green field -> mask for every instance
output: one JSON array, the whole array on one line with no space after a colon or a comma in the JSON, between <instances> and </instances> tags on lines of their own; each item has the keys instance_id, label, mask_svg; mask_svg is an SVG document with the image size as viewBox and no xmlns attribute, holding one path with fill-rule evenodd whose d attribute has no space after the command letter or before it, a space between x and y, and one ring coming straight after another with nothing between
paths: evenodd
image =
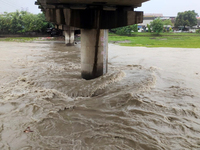
<instances>
[{"instance_id":1,"label":"green field","mask_svg":"<svg viewBox=\"0 0 200 150\"><path fill-rule=\"evenodd\" d=\"M192 33L161 33L160 35L156 35L151 33L134 33L133 35L129 36L121 36L111 33L109 33L109 43L113 43L118 44L122 46L132 46L151 47L165 47L184 48L200 48L200 34ZM44 38L26 37L10 37L8 38L0 38L0 41L15 42L29 42L33 41L50 40L55 40L58 38L52 38L48 37Z\"/></svg>"},{"instance_id":2,"label":"green field","mask_svg":"<svg viewBox=\"0 0 200 150\"><path fill-rule=\"evenodd\" d=\"M13 42L28 42L38 40L38 38L32 37L10 37L6 38L0 38L0 41Z\"/></svg>"},{"instance_id":3,"label":"green field","mask_svg":"<svg viewBox=\"0 0 200 150\"><path fill-rule=\"evenodd\" d=\"M129 36L121 36L113 34L109 34L109 42L118 44L122 46L133 46L152 47L166 47L185 48L200 48L200 34L192 33L161 33L160 35L156 35L149 33L136 33L136 34Z\"/></svg>"}]
</instances>

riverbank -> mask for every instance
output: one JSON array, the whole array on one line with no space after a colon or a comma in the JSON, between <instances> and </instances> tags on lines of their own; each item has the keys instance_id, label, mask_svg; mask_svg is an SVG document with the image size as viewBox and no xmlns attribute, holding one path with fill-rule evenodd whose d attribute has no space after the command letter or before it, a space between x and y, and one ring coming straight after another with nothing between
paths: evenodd
<instances>
[{"instance_id":1,"label":"riverbank","mask_svg":"<svg viewBox=\"0 0 200 150\"><path fill-rule=\"evenodd\" d=\"M111 33L109 35L109 43L116 44L122 46L142 47L162 47L181 48L200 48L200 34L192 33L162 33L159 35L152 34L148 33L135 33L134 35L128 36L122 36ZM12 37L0 38L0 41L11 42L24 42L43 41L64 41L64 37L63 36L61 37ZM80 41L80 37L76 37L75 41Z\"/></svg>"},{"instance_id":2,"label":"riverbank","mask_svg":"<svg viewBox=\"0 0 200 150\"><path fill-rule=\"evenodd\" d=\"M41 41L64 41L64 37L60 36L62 37L10 37L0 38L0 41L9 42L26 42Z\"/></svg>"},{"instance_id":3,"label":"riverbank","mask_svg":"<svg viewBox=\"0 0 200 150\"><path fill-rule=\"evenodd\" d=\"M122 36L114 34L110 34L109 37L109 42L111 43L118 44L122 46L130 46L153 47L165 47L184 48L200 48L200 34L190 33L164 33L166 34L162 33L161 34L156 36L157 35L146 33L137 33L137 34L129 36Z\"/></svg>"}]
</instances>

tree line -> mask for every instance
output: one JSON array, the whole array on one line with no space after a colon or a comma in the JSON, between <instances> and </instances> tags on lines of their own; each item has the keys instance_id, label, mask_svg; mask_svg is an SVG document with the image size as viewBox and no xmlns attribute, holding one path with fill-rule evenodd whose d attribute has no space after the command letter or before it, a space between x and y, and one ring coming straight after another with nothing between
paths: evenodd
<instances>
[{"instance_id":1,"label":"tree line","mask_svg":"<svg viewBox=\"0 0 200 150\"><path fill-rule=\"evenodd\" d=\"M17 12L13 12L9 13L5 12L2 14L0 14L0 33L11 33L15 34L15 33L36 32L46 32L46 28L53 27L53 25L47 22L43 13L35 14L30 13L26 11L15 11ZM174 25L176 27L182 26L184 28L187 26L193 26L197 25L197 18L195 18L199 15L194 11L187 11L183 12L179 12L176 18ZM159 18L154 20L151 24L147 26L148 30L148 32L152 32L159 33L166 29L163 28L164 25L169 25L173 26L171 20L167 20L163 21ZM137 23L136 25L132 25L124 27L113 29L111 31L117 34L122 35L131 35L132 32L138 32L138 28Z\"/></svg>"},{"instance_id":2,"label":"tree line","mask_svg":"<svg viewBox=\"0 0 200 150\"><path fill-rule=\"evenodd\" d=\"M17 33L34 32L46 32L46 29L52 24L50 24L46 21L45 16L43 13L35 14L30 13L26 11L15 11L17 12L13 12L9 13L5 12L2 14L0 14L0 33L11 33L15 34Z\"/></svg>"},{"instance_id":3,"label":"tree line","mask_svg":"<svg viewBox=\"0 0 200 150\"><path fill-rule=\"evenodd\" d=\"M173 26L173 22L172 24L171 20L167 19L169 20L165 20L163 21L159 19L155 19L150 25L148 24L147 23L147 28L146 28L148 32L152 32L152 31L157 32L161 32L160 30L164 31L162 30L164 30L164 27L163 29L164 25L169 25ZM123 27L112 29L111 28L111 32L113 32L120 35L131 35L133 32L136 33L138 32L138 26L136 23L135 25L131 25ZM158 28L159 30L156 29Z\"/></svg>"},{"instance_id":4,"label":"tree line","mask_svg":"<svg viewBox=\"0 0 200 150\"><path fill-rule=\"evenodd\" d=\"M158 18L153 21L148 25L147 24L148 32L153 32L159 34L159 33L164 31L164 32L168 31L168 32L172 31L172 28L169 28L167 31L166 28L165 29L164 25L169 25L179 28L177 27L182 27L184 30L187 26L189 27L196 26L198 21L197 18L198 14L193 10L191 11L179 12L175 20L175 21L174 25L171 20L164 20L164 21L159 18ZM138 32L137 27L133 25L132 26L128 26L119 28L113 29L110 31L117 33L115 34L124 35L129 35L133 32ZM200 33L200 30L197 30L198 33Z\"/></svg>"}]
</instances>

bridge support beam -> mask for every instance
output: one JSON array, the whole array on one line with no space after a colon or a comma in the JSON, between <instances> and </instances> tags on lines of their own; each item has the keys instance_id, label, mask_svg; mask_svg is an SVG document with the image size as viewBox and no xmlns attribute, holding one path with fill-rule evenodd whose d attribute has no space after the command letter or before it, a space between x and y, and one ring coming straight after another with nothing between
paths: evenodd
<instances>
[{"instance_id":1,"label":"bridge support beam","mask_svg":"<svg viewBox=\"0 0 200 150\"><path fill-rule=\"evenodd\" d=\"M74 30L66 30L68 31L64 31L65 41L66 46L74 46Z\"/></svg>"},{"instance_id":2,"label":"bridge support beam","mask_svg":"<svg viewBox=\"0 0 200 150\"><path fill-rule=\"evenodd\" d=\"M82 78L86 79L87 80L93 79L101 76L107 73L108 69L108 30L98 29L82 29L81 32L81 69Z\"/></svg>"}]
</instances>

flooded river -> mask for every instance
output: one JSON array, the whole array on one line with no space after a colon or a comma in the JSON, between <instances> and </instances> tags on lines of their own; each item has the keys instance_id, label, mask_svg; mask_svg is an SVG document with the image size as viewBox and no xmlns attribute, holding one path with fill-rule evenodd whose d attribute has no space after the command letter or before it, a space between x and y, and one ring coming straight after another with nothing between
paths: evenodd
<instances>
[{"instance_id":1,"label":"flooded river","mask_svg":"<svg viewBox=\"0 0 200 150\"><path fill-rule=\"evenodd\" d=\"M74 47L67 47L61 42L42 42L24 43L0 42L0 150L193 150L200 149L200 49L147 48L135 47L123 47L115 45L109 45L109 73L102 77L88 81L81 79L80 56L80 43Z\"/></svg>"}]
</instances>

